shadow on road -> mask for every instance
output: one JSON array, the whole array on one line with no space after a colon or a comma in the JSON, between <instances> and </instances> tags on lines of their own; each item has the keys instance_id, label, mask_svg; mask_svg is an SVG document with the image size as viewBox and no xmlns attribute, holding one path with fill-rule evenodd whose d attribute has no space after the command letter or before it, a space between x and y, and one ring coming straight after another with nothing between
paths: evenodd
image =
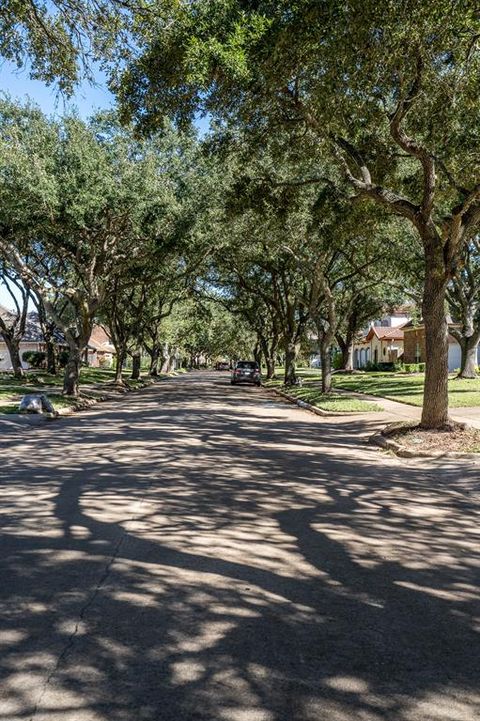
<instances>
[{"instance_id":1,"label":"shadow on road","mask_svg":"<svg viewBox=\"0 0 480 721\"><path fill-rule=\"evenodd\" d=\"M450 464L426 470L369 452L357 439L367 431L365 420L324 421L272 401L254 388L230 388L225 381L200 374L146 390L124 407L114 405L37 430L12 447L2 449L1 644L0 721L223 721L474 721L480 713L479 581L477 471Z\"/></svg>"}]
</instances>

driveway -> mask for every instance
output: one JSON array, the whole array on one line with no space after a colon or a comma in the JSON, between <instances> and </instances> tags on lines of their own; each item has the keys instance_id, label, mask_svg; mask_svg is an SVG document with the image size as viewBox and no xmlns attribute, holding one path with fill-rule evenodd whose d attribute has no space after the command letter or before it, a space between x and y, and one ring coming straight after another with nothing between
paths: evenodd
<instances>
[{"instance_id":1,"label":"driveway","mask_svg":"<svg viewBox=\"0 0 480 721\"><path fill-rule=\"evenodd\" d=\"M95 410L38 427L14 426L2 438L1 457L0 721L452 721L477 721L480 716L480 647L478 469L463 462L401 461L366 446L365 439L382 421L381 414L334 419L317 417L252 387L231 388L224 373L193 373L150 387L121 402L98 405Z\"/></svg>"}]
</instances>

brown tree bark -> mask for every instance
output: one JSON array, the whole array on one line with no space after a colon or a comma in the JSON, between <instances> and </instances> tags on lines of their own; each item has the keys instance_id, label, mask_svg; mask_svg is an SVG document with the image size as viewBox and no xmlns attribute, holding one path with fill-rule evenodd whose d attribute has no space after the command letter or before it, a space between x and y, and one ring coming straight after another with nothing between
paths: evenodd
<instances>
[{"instance_id":1,"label":"brown tree bark","mask_svg":"<svg viewBox=\"0 0 480 721\"><path fill-rule=\"evenodd\" d=\"M322 382L321 380L322 393L330 393L332 390L332 379L331 356L331 344L322 344L320 353L321 359Z\"/></svg>"},{"instance_id":2,"label":"brown tree bark","mask_svg":"<svg viewBox=\"0 0 480 721\"><path fill-rule=\"evenodd\" d=\"M53 340L45 337L46 359L47 368L47 372L52 375L57 375L57 357L56 352L55 345Z\"/></svg>"},{"instance_id":3,"label":"brown tree bark","mask_svg":"<svg viewBox=\"0 0 480 721\"><path fill-rule=\"evenodd\" d=\"M349 371L353 370L353 339L347 335L344 339L340 334L336 334L336 339L340 348L342 361L342 370Z\"/></svg>"},{"instance_id":4,"label":"brown tree bark","mask_svg":"<svg viewBox=\"0 0 480 721\"><path fill-rule=\"evenodd\" d=\"M132 354L132 372L130 378L133 380L139 380L141 371L141 351L137 349Z\"/></svg>"},{"instance_id":5,"label":"brown tree bark","mask_svg":"<svg viewBox=\"0 0 480 721\"><path fill-rule=\"evenodd\" d=\"M126 358L126 351L122 348L116 347L115 373L114 381L116 385L124 385L122 376L123 368Z\"/></svg>"},{"instance_id":6,"label":"brown tree bark","mask_svg":"<svg viewBox=\"0 0 480 721\"><path fill-rule=\"evenodd\" d=\"M297 385L298 379L296 372L296 364L300 348L300 343L293 341L287 341L285 348L285 366L284 383L286 386L293 385Z\"/></svg>"},{"instance_id":7,"label":"brown tree bark","mask_svg":"<svg viewBox=\"0 0 480 721\"><path fill-rule=\"evenodd\" d=\"M64 369L63 395L78 397L79 393L79 382L81 362L81 358L84 348L69 340L69 357Z\"/></svg>"},{"instance_id":8,"label":"brown tree bark","mask_svg":"<svg viewBox=\"0 0 480 721\"><path fill-rule=\"evenodd\" d=\"M20 354L19 340L4 331L1 334L4 340L8 350L13 371L14 377L18 379L23 378L25 374L22 365Z\"/></svg>"},{"instance_id":9,"label":"brown tree bark","mask_svg":"<svg viewBox=\"0 0 480 721\"><path fill-rule=\"evenodd\" d=\"M425 243L425 280L423 302L423 316L425 327L426 372L425 376L424 399L420 426L429 429L447 427L449 423L448 412L448 327L445 310L447 280L442 250L439 243L433 241Z\"/></svg>"},{"instance_id":10,"label":"brown tree bark","mask_svg":"<svg viewBox=\"0 0 480 721\"><path fill-rule=\"evenodd\" d=\"M461 346L461 350L462 354L460 371L457 378L466 379L473 379L477 378L477 368L478 364L477 360L478 352L479 335L475 336L471 336L465 339Z\"/></svg>"},{"instance_id":11,"label":"brown tree bark","mask_svg":"<svg viewBox=\"0 0 480 721\"><path fill-rule=\"evenodd\" d=\"M273 378L275 374L275 352L269 345L267 339L261 339L263 355L265 361L266 367L266 379L269 380Z\"/></svg>"},{"instance_id":12,"label":"brown tree bark","mask_svg":"<svg viewBox=\"0 0 480 721\"><path fill-rule=\"evenodd\" d=\"M150 359L149 370L149 375L152 377L158 377L159 368L160 348L156 345L152 345L147 351L149 355Z\"/></svg>"},{"instance_id":13,"label":"brown tree bark","mask_svg":"<svg viewBox=\"0 0 480 721\"><path fill-rule=\"evenodd\" d=\"M473 332L470 334L461 333L456 329L451 329L450 334L456 339L460 346L461 352L461 359L459 372L456 378L463 379L473 379L477 378L478 354L478 346L480 339L480 331Z\"/></svg>"}]
</instances>

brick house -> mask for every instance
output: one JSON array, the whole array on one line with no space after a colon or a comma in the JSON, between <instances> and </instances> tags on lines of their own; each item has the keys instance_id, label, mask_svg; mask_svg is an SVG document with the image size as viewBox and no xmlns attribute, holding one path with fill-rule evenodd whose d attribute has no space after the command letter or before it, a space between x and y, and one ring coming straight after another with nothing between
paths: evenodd
<instances>
[{"instance_id":1,"label":"brick house","mask_svg":"<svg viewBox=\"0 0 480 721\"><path fill-rule=\"evenodd\" d=\"M108 334L103 327L95 324L84 356L84 362L88 365L94 367L108 367L112 365L115 349ZM28 312L24 336L20 343L20 357L23 369L27 370L30 366L23 358L23 354L28 351L46 352L46 347L42 331L36 312ZM6 343L0 332L0 371L12 370L12 364ZM58 351L69 349L61 332L57 330L54 335L55 343ZM0 306L0 312L6 319L15 318L15 314L2 306Z\"/></svg>"},{"instance_id":2,"label":"brick house","mask_svg":"<svg viewBox=\"0 0 480 721\"><path fill-rule=\"evenodd\" d=\"M94 325L85 354L85 362L92 367L111 367L112 365L114 356L116 352L107 331L102 326Z\"/></svg>"},{"instance_id":3,"label":"brick house","mask_svg":"<svg viewBox=\"0 0 480 721\"><path fill-rule=\"evenodd\" d=\"M415 325L411 321L404 328L404 349L403 362L409 364L425 362L425 328L423 324ZM460 346L454 337L448 334L448 368L451 373L460 368L461 360L461 350ZM480 345L477 349L477 362L480 366ZM449 326L456 325L449 322Z\"/></svg>"}]
</instances>

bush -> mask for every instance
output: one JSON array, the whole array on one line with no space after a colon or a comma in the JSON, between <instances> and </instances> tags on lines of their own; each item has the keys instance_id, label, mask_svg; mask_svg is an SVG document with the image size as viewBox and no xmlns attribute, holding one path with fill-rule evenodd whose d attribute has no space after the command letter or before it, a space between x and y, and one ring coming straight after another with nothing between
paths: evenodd
<instances>
[{"instance_id":1,"label":"bush","mask_svg":"<svg viewBox=\"0 0 480 721\"><path fill-rule=\"evenodd\" d=\"M333 370L341 370L343 365L342 354L338 352L334 354L332 361L332 366Z\"/></svg>"},{"instance_id":2,"label":"bush","mask_svg":"<svg viewBox=\"0 0 480 721\"><path fill-rule=\"evenodd\" d=\"M25 351L22 355L22 360L29 364L31 367L39 369L45 367L46 353L41 351L35 351Z\"/></svg>"},{"instance_id":3,"label":"bush","mask_svg":"<svg viewBox=\"0 0 480 721\"><path fill-rule=\"evenodd\" d=\"M418 363L406 364L404 365L404 369L406 373L410 373L425 372L425 364L424 362L422 363Z\"/></svg>"},{"instance_id":4,"label":"bush","mask_svg":"<svg viewBox=\"0 0 480 721\"><path fill-rule=\"evenodd\" d=\"M377 364L378 370L382 371L393 372L395 369L395 364L392 362L380 362Z\"/></svg>"}]
</instances>

